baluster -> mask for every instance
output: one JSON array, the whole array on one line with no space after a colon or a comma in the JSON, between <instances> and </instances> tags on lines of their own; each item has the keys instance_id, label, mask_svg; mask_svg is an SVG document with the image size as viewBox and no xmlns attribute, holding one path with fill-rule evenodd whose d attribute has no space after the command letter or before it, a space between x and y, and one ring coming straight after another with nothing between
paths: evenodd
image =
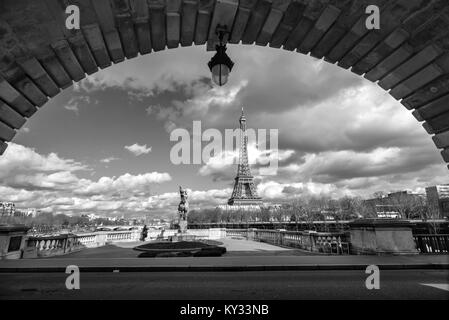
<instances>
[{"instance_id":1,"label":"baluster","mask_svg":"<svg viewBox=\"0 0 449 320\"><path fill-rule=\"evenodd\" d=\"M422 237L425 239L426 251L425 253L431 253L432 251L430 245L430 238L428 236L424 236L426 237Z\"/></svg>"},{"instance_id":2,"label":"baluster","mask_svg":"<svg viewBox=\"0 0 449 320\"><path fill-rule=\"evenodd\" d=\"M431 248L432 246L432 252L435 252L433 253L437 252L437 247L435 242L435 238L436 237L432 236L430 238Z\"/></svg>"},{"instance_id":3,"label":"baluster","mask_svg":"<svg viewBox=\"0 0 449 320\"><path fill-rule=\"evenodd\" d=\"M414 237L415 243L419 252L421 253L423 252L422 245L422 241L421 237L417 236Z\"/></svg>"},{"instance_id":4,"label":"baluster","mask_svg":"<svg viewBox=\"0 0 449 320\"><path fill-rule=\"evenodd\" d=\"M441 236L435 236L438 247L439 253L442 253L443 251L442 239Z\"/></svg>"}]
</instances>

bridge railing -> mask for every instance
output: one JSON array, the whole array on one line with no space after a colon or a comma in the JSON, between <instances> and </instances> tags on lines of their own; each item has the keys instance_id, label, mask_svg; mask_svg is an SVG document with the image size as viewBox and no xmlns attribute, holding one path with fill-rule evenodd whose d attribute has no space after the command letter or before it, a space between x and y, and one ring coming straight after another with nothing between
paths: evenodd
<instances>
[{"instance_id":1,"label":"bridge railing","mask_svg":"<svg viewBox=\"0 0 449 320\"><path fill-rule=\"evenodd\" d=\"M124 231L100 231L91 233L54 235L44 236L29 236L26 242L23 255L23 258L44 257L67 254L68 253L81 250L85 248L93 248L103 246L109 243L132 241L140 241L141 230L126 230ZM217 239L225 237L226 234L224 229L216 228L205 230L188 230L188 234L194 235L197 239ZM146 241L157 240L166 240L170 237L175 235L179 231L171 229L166 230L148 230L147 234Z\"/></svg>"},{"instance_id":2,"label":"bridge railing","mask_svg":"<svg viewBox=\"0 0 449 320\"><path fill-rule=\"evenodd\" d=\"M61 255L81 250L85 248L93 248L103 246L108 243L128 241L135 241L139 240L140 234L140 230L131 230L129 231L104 231L82 234L68 234L48 236L30 236L26 241L23 257L25 258L42 257Z\"/></svg>"},{"instance_id":3,"label":"bridge railing","mask_svg":"<svg viewBox=\"0 0 449 320\"><path fill-rule=\"evenodd\" d=\"M226 237L243 237L247 238L248 234L248 229L226 229Z\"/></svg>"},{"instance_id":4,"label":"bridge railing","mask_svg":"<svg viewBox=\"0 0 449 320\"><path fill-rule=\"evenodd\" d=\"M449 234L415 234L414 237L417 249L420 253L445 254L449 254Z\"/></svg>"},{"instance_id":5,"label":"bridge railing","mask_svg":"<svg viewBox=\"0 0 449 320\"><path fill-rule=\"evenodd\" d=\"M334 254L338 255L345 254L350 254L350 245L346 233L321 233L315 232L293 231L267 230L263 229L227 229L226 231L227 237L240 236L250 240L265 242L276 245L298 248L309 251L327 254Z\"/></svg>"},{"instance_id":6,"label":"bridge railing","mask_svg":"<svg viewBox=\"0 0 449 320\"><path fill-rule=\"evenodd\" d=\"M140 230L131 230L129 231L117 231L107 232L106 239L107 242L114 242L131 241L135 241L139 240L141 232Z\"/></svg>"},{"instance_id":7,"label":"bridge railing","mask_svg":"<svg viewBox=\"0 0 449 320\"><path fill-rule=\"evenodd\" d=\"M66 254L72 252L81 250L81 249L86 246L82 244L80 239L75 235L60 235L56 236L30 237L26 240L26 244L24 249L23 258L43 257Z\"/></svg>"},{"instance_id":8,"label":"bridge railing","mask_svg":"<svg viewBox=\"0 0 449 320\"><path fill-rule=\"evenodd\" d=\"M255 238L260 241L264 241L275 244L284 246L293 247L313 252L341 255L342 254L350 254L349 244L344 233L334 233L312 232L279 231L257 230Z\"/></svg>"}]
</instances>

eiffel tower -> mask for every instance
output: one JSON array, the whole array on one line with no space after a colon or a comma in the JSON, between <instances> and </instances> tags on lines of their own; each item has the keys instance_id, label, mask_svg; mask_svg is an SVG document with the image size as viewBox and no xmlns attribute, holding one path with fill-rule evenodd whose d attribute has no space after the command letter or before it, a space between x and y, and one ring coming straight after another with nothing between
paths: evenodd
<instances>
[{"instance_id":1,"label":"eiffel tower","mask_svg":"<svg viewBox=\"0 0 449 320\"><path fill-rule=\"evenodd\" d=\"M242 106L242 113L239 120L240 126L240 138L239 161L237 175L235 179L234 187L232 195L228 201L228 205L235 206L262 206L262 199L258 196L248 162L248 156L247 147L248 139L246 129L246 120Z\"/></svg>"}]
</instances>

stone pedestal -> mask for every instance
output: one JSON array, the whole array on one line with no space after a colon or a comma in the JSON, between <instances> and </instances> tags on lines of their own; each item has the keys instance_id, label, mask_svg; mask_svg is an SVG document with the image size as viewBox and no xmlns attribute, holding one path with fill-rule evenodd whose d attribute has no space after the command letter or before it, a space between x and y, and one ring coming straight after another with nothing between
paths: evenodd
<instances>
[{"instance_id":1,"label":"stone pedestal","mask_svg":"<svg viewBox=\"0 0 449 320\"><path fill-rule=\"evenodd\" d=\"M178 229L180 233L184 233L183 234L187 232L187 221L185 220L180 220L179 223L179 229Z\"/></svg>"},{"instance_id":2,"label":"stone pedestal","mask_svg":"<svg viewBox=\"0 0 449 320\"><path fill-rule=\"evenodd\" d=\"M194 241L196 240L196 236L194 235L183 233L179 233L174 235L168 238L172 242L189 241Z\"/></svg>"},{"instance_id":3,"label":"stone pedestal","mask_svg":"<svg viewBox=\"0 0 449 320\"><path fill-rule=\"evenodd\" d=\"M25 246L27 232L30 228L23 225L0 225L0 259L18 259L22 258L22 254Z\"/></svg>"},{"instance_id":4,"label":"stone pedestal","mask_svg":"<svg viewBox=\"0 0 449 320\"><path fill-rule=\"evenodd\" d=\"M350 231L351 253L356 254L418 254L412 232L412 227L410 222L404 220L394 219L379 219L360 219L349 223Z\"/></svg>"}]
</instances>

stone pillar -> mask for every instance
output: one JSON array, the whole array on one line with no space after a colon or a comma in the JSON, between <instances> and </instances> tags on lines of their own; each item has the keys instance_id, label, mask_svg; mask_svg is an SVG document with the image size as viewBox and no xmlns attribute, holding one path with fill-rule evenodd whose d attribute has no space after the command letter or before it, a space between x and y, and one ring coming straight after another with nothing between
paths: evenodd
<instances>
[{"instance_id":1,"label":"stone pillar","mask_svg":"<svg viewBox=\"0 0 449 320\"><path fill-rule=\"evenodd\" d=\"M96 234L96 236L95 240L96 244L95 247L98 247L105 246L107 241L107 232L100 232Z\"/></svg>"},{"instance_id":2,"label":"stone pillar","mask_svg":"<svg viewBox=\"0 0 449 320\"><path fill-rule=\"evenodd\" d=\"M350 229L350 234L351 254L418 254L412 232L412 224L406 220L392 219L382 219L374 218L372 219L360 219L349 223Z\"/></svg>"},{"instance_id":3,"label":"stone pillar","mask_svg":"<svg viewBox=\"0 0 449 320\"><path fill-rule=\"evenodd\" d=\"M185 220L179 219L179 229L178 229L180 233L185 234L187 231L187 221Z\"/></svg>"},{"instance_id":4,"label":"stone pillar","mask_svg":"<svg viewBox=\"0 0 449 320\"><path fill-rule=\"evenodd\" d=\"M257 230L253 228L249 228L247 231L247 240L255 240L255 230Z\"/></svg>"},{"instance_id":5,"label":"stone pillar","mask_svg":"<svg viewBox=\"0 0 449 320\"><path fill-rule=\"evenodd\" d=\"M23 225L0 225L0 259L21 259L24 249L26 242L26 236L27 232L30 228Z\"/></svg>"},{"instance_id":6,"label":"stone pillar","mask_svg":"<svg viewBox=\"0 0 449 320\"><path fill-rule=\"evenodd\" d=\"M208 231L208 239L214 240L221 239L226 237L226 229L220 228L209 228Z\"/></svg>"}]
</instances>

